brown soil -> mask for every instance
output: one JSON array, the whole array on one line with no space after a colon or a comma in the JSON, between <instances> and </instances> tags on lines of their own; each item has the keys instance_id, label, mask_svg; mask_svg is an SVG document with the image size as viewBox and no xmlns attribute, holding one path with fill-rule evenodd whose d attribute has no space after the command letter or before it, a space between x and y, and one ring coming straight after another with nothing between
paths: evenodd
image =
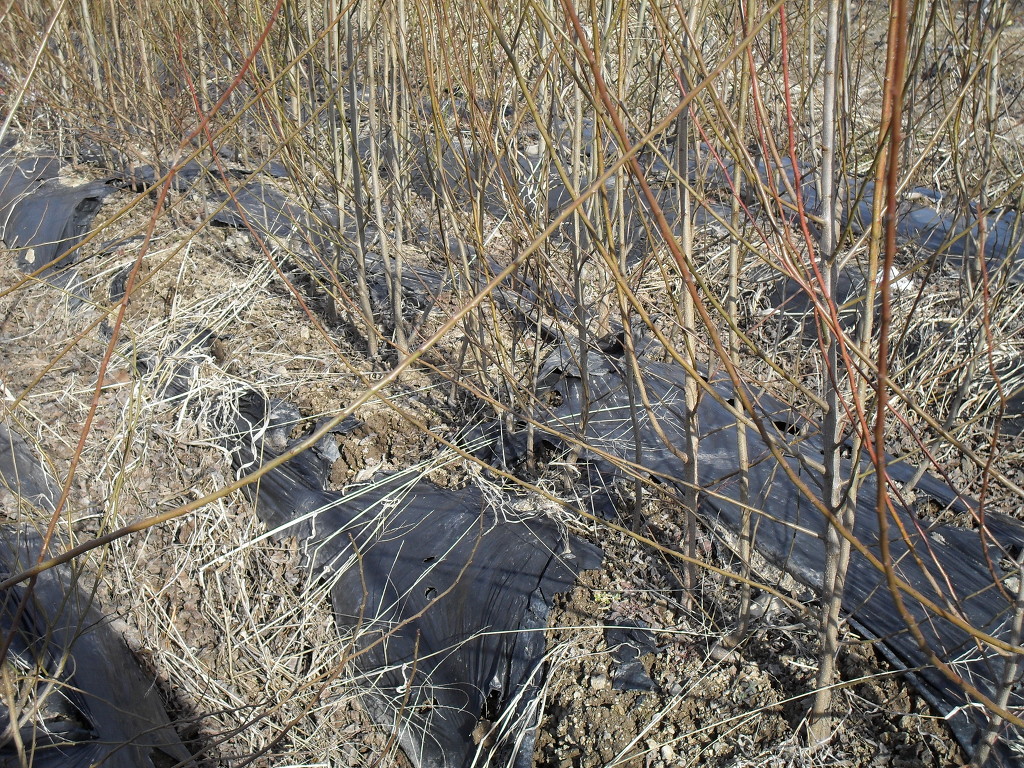
<instances>
[{"instance_id":1,"label":"brown soil","mask_svg":"<svg viewBox=\"0 0 1024 768\"><path fill-rule=\"evenodd\" d=\"M93 405L96 409L79 458L64 524L67 535L80 540L217 492L235 478L209 417L246 387L256 386L296 404L308 419L342 410L379 377L351 335L322 335L323 318L304 310L266 257L239 232L201 225L208 212L200 195L179 195L170 214L159 218L99 392L94 387L119 307L108 298L111 278L134 265L139 240L106 252L89 245L78 268L89 297L79 308L45 281L31 281L0 297L1 380L7 400L27 392L14 412L14 421L52 465L57 480L65 480ZM940 721L855 636L846 637L836 708L842 715L833 740L816 753L804 748L801 733L815 674L814 612L770 611L752 625L739 647L727 654L720 644L733 628L737 589L732 582L704 571L691 594L681 592L679 568L631 539L576 521L579 532L599 538L607 554L603 570L587 573L573 592L559 600L551 620L550 661L535 765L554 768L605 766L944 766L962 759ZM405 761L387 730L372 726L357 703L361 683L344 663L350 646L334 625L323 585L302 572L296 547L269 541L243 494L233 494L92 554L104 604L120 617L142 662L154 672L182 729L209 765L327 765L403 765ZM426 366L407 372L391 390L354 410L362 424L341 439L331 479L336 486L433 459L435 481L455 485L476 470L443 450L429 434L392 408L396 404L439 435L450 438L454 430L450 383ZM621 617L649 622L662 650L643 659L658 692L618 692L602 626ZM186 404L164 402L155 393L174 361L163 358L184 336L212 324L221 338L196 371ZM653 535L665 546L678 547L682 536L682 510L653 503L646 511ZM144 230L153 207L148 202L119 217L98 240L135 236ZM450 376L462 339L458 332L444 341L429 362ZM727 550L713 535L702 533L701 550L713 565L730 566ZM21 281L8 256L0 256L0 286ZM129 193L118 194L96 221L122 209ZM140 365L136 351L159 361L155 367ZM25 514L5 505L6 518Z\"/></svg>"}]
</instances>

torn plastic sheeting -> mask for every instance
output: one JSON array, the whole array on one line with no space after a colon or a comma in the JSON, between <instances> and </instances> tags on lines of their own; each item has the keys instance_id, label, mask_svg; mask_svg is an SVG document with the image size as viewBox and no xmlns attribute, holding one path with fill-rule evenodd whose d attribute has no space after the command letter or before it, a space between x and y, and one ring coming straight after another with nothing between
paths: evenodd
<instances>
[{"instance_id":1,"label":"torn plastic sheeting","mask_svg":"<svg viewBox=\"0 0 1024 768\"><path fill-rule=\"evenodd\" d=\"M110 768L162 768L170 764L190 765L190 755L171 725L153 680L145 675L136 659L94 600L95 591L84 575L66 563L39 573L23 614L17 612L27 588L23 583L0 595L0 634L11 641L5 664L17 682L19 709L11 709L12 700L5 695L0 710L0 768L22 766L24 756L10 730L16 718L19 739L34 768L88 768L97 764ZM0 422L0 482L18 497L52 514L57 498L57 486L20 436ZM0 526L0 569L3 579L36 564L43 540L31 528Z\"/></svg>"},{"instance_id":2,"label":"torn plastic sheeting","mask_svg":"<svg viewBox=\"0 0 1024 768\"><path fill-rule=\"evenodd\" d=\"M525 273L522 267L511 274L491 292L491 296L496 304L514 315L530 329L551 340L561 340L558 324L578 322L578 314L588 315L572 297L548 286L541 287ZM477 249L475 245L449 232L446 237L426 226L420 229L421 238L444 253L448 263L466 261L471 265L470 284L467 289L476 293L482 291L494 276L504 270L505 266ZM413 271L414 275L429 275L428 290L439 293L452 282L446 275L420 268Z\"/></svg>"},{"instance_id":3,"label":"torn plastic sheeting","mask_svg":"<svg viewBox=\"0 0 1024 768\"><path fill-rule=\"evenodd\" d=\"M639 242L649 243L643 248L633 248L627 255L627 263L632 269L651 249L650 243L661 244L664 239L653 213L653 208L645 196L638 190L634 196L631 192L623 201L625 235L624 241L631 244ZM728 233L721 222L728 222L731 215L730 205L704 200L691 200L689 214L691 226L720 236ZM656 201L672 233L682 232L683 213L684 209L677 187L666 187L654 191Z\"/></svg>"},{"instance_id":4,"label":"torn plastic sheeting","mask_svg":"<svg viewBox=\"0 0 1024 768\"><path fill-rule=\"evenodd\" d=\"M897 222L897 240L900 245L915 248L924 256L939 255L959 264L976 250L980 231L978 216L948 215L939 209L944 196L937 191L922 186L909 191L900 204ZM1011 282L1024 281L1024 273L1020 263L1024 257L1024 232L1014 212L994 212L984 217L986 266L990 272L1005 268ZM763 158L757 160L756 174L762 184L769 185L769 175L778 194L784 202L795 208L797 201L794 195L798 190L805 211L819 215L821 208L816 169L807 164L799 164L800 184L797 191L797 178L792 161L784 156L779 164L767 164ZM869 227L872 216L875 183L849 175L839 180L841 223L858 235ZM729 190L728 180L735 175L735 164L727 160L724 170L714 163L706 165L705 175L700 179L706 189ZM656 158L650 166L655 173L671 176L664 161ZM667 146L660 149L663 155L674 160L676 148ZM696 156L691 153L688 165L689 177L692 182ZM792 219L797 212L792 208L784 211ZM758 202L753 196L746 200L752 205ZM705 146L703 156L711 151Z\"/></svg>"},{"instance_id":5,"label":"torn plastic sheeting","mask_svg":"<svg viewBox=\"0 0 1024 768\"><path fill-rule=\"evenodd\" d=\"M307 253L295 254L317 273L329 279L325 265L334 263L337 256L337 276L353 283L358 269L351 248L343 248L339 255L336 245L324 232L337 228L341 215L326 205L321 216L311 217L276 188L258 179L251 179L233 191L234 199L224 191L210 197L210 203L223 206L213 217L214 224L250 231L255 237L280 239L291 236L300 237L309 247ZM543 310L564 324L578 322L579 306L572 299L557 291L549 289L539 292L534 282L519 271L493 292L494 299L501 306L519 316L550 340L558 340L562 334L543 317ZM401 276L403 305L411 320L416 320L415 312L430 309L443 291L453 289L451 277L429 268L405 264ZM364 256L367 286L374 315L389 319L392 314L388 268L380 254L370 250ZM441 245L451 252L477 253L472 246L454 237ZM672 207L677 196L673 190L661 192L661 202L673 222L677 220ZM480 291L492 275L475 270L469 290ZM626 199L628 227L639 230L641 226L631 199ZM716 221L710 208L697 207L695 215L698 221ZM346 242L355 243L356 233L350 226L342 237ZM502 267L489 258L487 262L491 274L501 271ZM635 264L642 253L636 248L629 257ZM369 243L377 238L376 230L369 226ZM344 218L351 224L354 220L350 213ZM720 217L728 214L724 209L717 212Z\"/></svg>"},{"instance_id":6,"label":"torn plastic sheeting","mask_svg":"<svg viewBox=\"0 0 1024 768\"><path fill-rule=\"evenodd\" d=\"M735 175L733 164L727 160L724 171L708 144L702 142L697 149L687 149L687 162L683 168L678 167L679 148L675 141L665 143L651 143L642 148L636 156L648 182L675 185L680 177L692 185L700 185L701 189L712 191L729 191L731 182Z\"/></svg>"},{"instance_id":7,"label":"torn plastic sheeting","mask_svg":"<svg viewBox=\"0 0 1024 768\"><path fill-rule=\"evenodd\" d=\"M901 205L897 223L897 237L900 244L918 249L920 253L927 255L935 254L959 264L977 252L980 234L979 218L985 223L985 265L991 274L1004 269L1010 281L1019 282L1024 280L1020 262L1024 253L1024 231L1013 212L995 213L982 217L945 214L931 205L921 205L921 201L938 204L942 197L932 190L918 188L910 199ZM870 221L874 190L874 184L868 183L863 186L863 196L851 219L855 231L865 231Z\"/></svg>"},{"instance_id":8,"label":"torn plastic sheeting","mask_svg":"<svg viewBox=\"0 0 1024 768\"><path fill-rule=\"evenodd\" d=\"M660 690L658 684L650 677L640 659L644 655L660 652L649 624L631 619L614 618L608 621L604 633L606 644L610 650L614 665L611 676L613 688L617 690L649 692Z\"/></svg>"},{"instance_id":9,"label":"torn plastic sheeting","mask_svg":"<svg viewBox=\"0 0 1024 768\"><path fill-rule=\"evenodd\" d=\"M497 218L503 218L517 211L530 218L556 215L576 200L561 180L551 159L542 153L533 154L525 151L496 149L460 134L438 145L432 137L422 137L418 144L427 148L413 160L411 188L421 196L443 198L464 209L479 203L486 212ZM590 181L579 179L577 192L586 188ZM605 185L610 195L615 193L614 182ZM567 153L563 160L563 168L572 165Z\"/></svg>"},{"instance_id":10,"label":"torn plastic sheeting","mask_svg":"<svg viewBox=\"0 0 1024 768\"><path fill-rule=\"evenodd\" d=\"M179 192L186 192L195 187L203 178L222 179L225 175L230 178L245 178L251 174L248 170L231 168L199 160L191 160L177 167L170 179L170 189ZM113 171L112 179L138 193L149 189L152 194L159 189L158 183L175 165L159 165L126 166L119 170Z\"/></svg>"},{"instance_id":11,"label":"torn plastic sheeting","mask_svg":"<svg viewBox=\"0 0 1024 768\"><path fill-rule=\"evenodd\" d=\"M459 768L491 759L488 753L514 758L516 766L531 766L536 713L534 705L545 649L544 631L553 596L571 588L580 571L600 566L601 551L561 529L552 519L514 512L506 496L495 496L472 484L460 490L443 489L411 472L388 475L338 493L322 490L316 457L307 452L265 474L252 489L258 514L273 531L298 538L310 569L330 579L332 602L339 627L354 633L360 653L353 662L367 686L362 696L365 708L380 725L397 727L400 744L417 768ZM254 447L251 435L262 433L277 443L274 424L262 429L271 405L254 394L243 403L238 456L243 471L255 468L254 453L273 457L267 441ZM493 748L476 747L471 735L482 719L491 725L497 738Z\"/></svg>"},{"instance_id":12,"label":"torn plastic sheeting","mask_svg":"<svg viewBox=\"0 0 1024 768\"><path fill-rule=\"evenodd\" d=\"M639 408L637 435L633 430L622 356L590 351L589 401L583 409L583 388L576 369L561 356L544 368L548 378L540 393L556 393L560 403L539 419L551 428L576 435L590 447L627 461L635 461L635 440L640 440L643 467L682 490L685 461L664 443L659 431L674 445L685 445L685 371L679 366L640 358L642 382L659 428L645 408ZM920 561L912 557L893 520L890 535L891 558L899 578L939 605L948 605L949 596L936 591L936 585L948 583L959 600L958 609L969 625L1006 640L1014 601L999 583L1011 574L991 569L1007 551L1016 553L1024 542L1024 526L1014 520L988 512L986 526L993 538L983 540L979 533L939 524L925 530L912 511L893 498L899 525L907 531ZM748 429L750 506L768 513L754 516L757 527L755 546L763 556L805 584L820 590L824 571L826 518L793 485L756 431ZM958 740L970 750L988 721L983 712L927 660L901 618L883 577L860 552L853 550L842 609L868 636L877 638L904 668L918 669L914 680L922 694L947 718ZM702 392L696 416L698 431L699 513L708 521L738 534L742 522L734 415L706 392ZM987 695L994 697L1003 671L1000 654L977 646L968 634L905 594L906 607L938 656L955 665L957 672ZM790 408L750 386L747 391L769 429L773 431L792 471L820 495L822 474L810 466L821 462L821 442L812 423L801 420ZM874 509L875 483L869 475L861 484L854 534L878 557L879 523ZM917 485L917 492L929 496L942 508L967 509L952 489L926 474ZM914 474L914 468L893 460L888 472L896 482L907 482ZM1017 765L1005 743L1000 743L989 765ZM716 376L710 384L724 401L735 397L730 381ZM595 451L585 450L583 454L612 472L619 471ZM1023 706L1018 674L1018 680L1010 699L1010 707ZM579 428L582 411L587 412L585 432ZM841 470L848 477L852 468L847 461Z\"/></svg>"},{"instance_id":13,"label":"torn plastic sheeting","mask_svg":"<svg viewBox=\"0 0 1024 768\"><path fill-rule=\"evenodd\" d=\"M259 174L273 178L288 178L289 174L284 164L275 160L262 160L252 157L236 148L231 146L221 146L217 152L218 159L226 166L230 166L231 175L238 178ZM250 161L243 163L243 159ZM215 167L216 163L210 164Z\"/></svg>"},{"instance_id":14,"label":"torn plastic sheeting","mask_svg":"<svg viewBox=\"0 0 1024 768\"><path fill-rule=\"evenodd\" d=\"M584 309L572 298L553 288L541 287L519 268L511 274L491 292L491 296L497 305L516 316L528 332L534 332L551 341L562 340L561 326L585 321L591 312ZM487 272L474 271L476 283L473 287L474 292L481 292L494 276L506 268L493 259L485 258Z\"/></svg>"},{"instance_id":15,"label":"torn plastic sheeting","mask_svg":"<svg viewBox=\"0 0 1024 768\"><path fill-rule=\"evenodd\" d=\"M326 273L325 265L334 263L336 256L340 256L339 272L354 274L355 262L347 247L338 252L338 246L355 242L358 236L353 215L347 213L343 230L341 223L342 217L338 208L322 201L315 202L310 212L295 203L273 185L256 178L252 178L232 187L230 195L226 190L219 190L208 198L209 203L220 207L211 220L215 225L234 228L264 240L278 240L293 236L300 238L308 252L293 255L301 257L316 271ZM375 226L366 225L366 243L371 244L378 238ZM368 254L367 269L372 269L373 257Z\"/></svg>"},{"instance_id":16,"label":"torn plastic sheeting","mask_svg":"<svg viewBox=\"0 0 1024 768\"><path fill-rule=\"evenodd\" d=\"M0 154L0 173L10 174L12 184L21 185L22 189L35 182L40 182L58 177L63 166L62 160L54 155L50 154L42 154L19 159L15 159L5 154Z\"/></svg>"},{"instance_id":17,"label":"torn plastic sheeting","mask_svg":"<svg viewBox=\"0 0 1024 768\"><path fill-rule=\"evenodd\" d=\"M498 158L490 149L477 144L469 137L455 135L438 149L433 138L424 137L420 143L428 149L419 153L414 160L411 172L411 188L421 196L442 198L462 207L471 206L479 200L486 211L497 218L507 215L509 199L518 201L520 193L519 176L507 157Z\"/></svg>"},{"instance_id":18,"label":"torn plastic sheeting","mask_svg":"<svg viewBox=\"0 0 1024 768\"><path fill-rule=\"evenodd\" d=\"M1013 212L995 213L982 217L945 214L938 209L943 196L935 190L919 187L910 191L899 206L896 237L900 245L914 248L924 256L936 255L959 263L976 251L980 233L979 218L985 223L985 264L991 273L1004 268L1010 280L1016 282L1024 280L1021 262L1024 251L1024 231ZM839 187L843 226L849 225L854 233L860 234L867 230L872 220L875 184L852 176L841 180ZM816 173L810 166L800 166L801 174L800 193L806 211L816 214L820 209ZM791 161L784 157L781 168L773 167L772 172L778 192L788 203L796 205L790 190L795 190L796 179ZM766 184L768 176L765 163L762 159L758 164L758 176Z\"/></svg>"},{"instance_id":19,"label":"torn plastic sheeting","mask_svg":"<svg viewBox=\"0 0 1024 768\"><path fill-rule=\"evenodd\" d=\"M172 764L190 764L190 755L174 731L152 679L147 678L123 640L94 603L92 591L70 567L62 565L39 574L24 614L14 623L25 586L11 588L0 599L0 626L5 637L14 633L6 664L17 675L26 707L38 707L37 713L25 719L27 712L9 709L9 699L0 706L0 729L8 735L12 719L18 718L19 739L31 756L32 768L89 768L97 764L109 768L160 768ZM0 529L0 564L5 576L18 573L36 562L42 540L31 530ZM0 742L0 767L24 765L15 739Z\"/></svg>"},{"instance_id":20,"label":"torn plastic sheeting","mask_svg":"<svg viewBox=\"0 0 1024 768\"><path fill-rule=\"evenodd\" d=\"M771 306L776 310L772 313L793 330L801 330L805 332L805 341L810 341L812 336L816 338L814 323L816 317L814 302L803 285L788 276L776 282L769 298ZM859 325L866 302L867 279L853 267L840 271L833 294L837 307L837 313L840 328L847 333L853 332ZM880 305L880 297L876 291L875 298L876 307ZM825 303L826 299L821 295L820 300Z\"/></svg>"},{"instance_id":21,"label":"torn plastic sheeting","mask_svg":"<svg viewBox=\"0 0 1024 768\"><path fill-rule=\"evenodd\" d=\"M308 226L306 213L295 204L288 201L284 195L270 185L255 181L233 190L230 195L226 192L219 192L211 198L211 203L224 205L213 217L213 223L245 230L250 227L262 237L285 238L295 232L307 230Z\"/></svg>"},{"instance_id":22,"label":"torn plastic sheeting","mask_svg":"<svg viewBox=\"0 0 1024 768\"><path fill-rule=\"evenodd\" d=\"M0 159L0 238L8 248L14 251L18 268L28 273L46 267L44 274L53 273L74 262L75 258L73 251L88 230L93 217L112 189L104 182L92 182L71 186L64 185L56 176L60 166L55 158L45 156L23 160Z\"/></svg>"},{"instance_id":23,"label":"torn plastic sheeting","mask_svg":"<svg viewBox=\"0 0 1024 768\"><path fill-rule=\"evenodd\" d=\"M55 508L59 495L59 489L40 461L34 458L33 453L22 436L8 427L5 423L0 422L0 489L5 490L19 500L23 500L33 506L50 511Z\"/></svg>"},{"instance_id":24,"label":"torn plastic sheeting","mask_svg":"<svg viewBox=\"0 0 1024 768\"><path fill-rule=\"evenodd\" d=\"M337 237L324 234L338 228L341 217L338 212L325 205L318 217L312 217L278 190L259 181L254 181L233 191L234 199L225 192L214 194L209 201L224 207L212 217L215 224L246 231L262 240L296 236L306 244L305 252L291 255L302 260L306 267L327 280L337 277L349 283L356 282L357 264L352 248L338 250ZM432 306L443 291L451 289L451 279L435 270L407 264L402 269L401 278L403 311L407 320L416 320L419 313ZM385 326L393 316L388 267L380 253L369 251L364 256L365 275L371 308ZM344 241L354 244L357 237L352 216L347 214ZM377 238L375 229L367 226L371 243ZM333 276L327 266L338 269Z\"/></svg>"}]
</instances>

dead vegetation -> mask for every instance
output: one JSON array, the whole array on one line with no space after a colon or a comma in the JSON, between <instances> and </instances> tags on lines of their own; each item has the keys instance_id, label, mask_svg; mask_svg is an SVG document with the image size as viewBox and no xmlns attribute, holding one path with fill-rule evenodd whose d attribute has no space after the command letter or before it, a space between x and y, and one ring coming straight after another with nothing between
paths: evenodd
<instances>
[{"instance_id":1,"label":"dead vegetation","mask_svg":"<svg viewBox=\"0 0 1024 768\"><path fill-rule=\"evenodd\" d=\"M835 564L825 595L814 595L756 556L756 534L697 527L688 513L697 500L640 476L616 481L617 519L589 516L588 467L544 437L536 395L540 368L559 340L655 347L657 357L737 372L831 434L822 459L827 504L838 517L857 485L827 468L853 450L868 458L881 448L945 479L978 503L966 527L981 528L986 511L1016 514L1021 494L1020 210L1022 189L1020 20L1012 3L721 4L449 4L407 0L336 5L281 0L235 7L203 2L111 3L14 3L0 10L0 141L15 159L55 152L64 186L119 177L61 269L23 269L25 251L9 240L0 262L0 372L4 421L28 438L64 491L56 524L74 545L137 523L139 529L85 555L104 606L115 612L202 765L407 765L391 729L375 727L357 701L368 682L352 672L353 639L335 628L324 581L302 570L297 546L272 540L241 493L221 429L250 388L296 404L302 416L293 438L350 415L359 424L338 439L330 480L336 487L409 468L453 489L473 481L529 487L525 504L543 508L606 550L604 570L588 574L553 614L535 765L943 765L963 758L940 718L837 617L844 565L842 536L829 541ZM621 617L649 623L662 651L644 659L658 692L616 692L602 626ZM527 455L498 480L467 455L466 436L492 422L528 431ZM46 517L2 498L5 519L46 528ZM217 337L207 350L187 347L204 330ZM770 589L792 602L764 607ZM887 233L886 204L902 212ZM735 451L743 467L747 428ZM173 390L185 365L187 388Z\"/></svg>"}]
</instances>

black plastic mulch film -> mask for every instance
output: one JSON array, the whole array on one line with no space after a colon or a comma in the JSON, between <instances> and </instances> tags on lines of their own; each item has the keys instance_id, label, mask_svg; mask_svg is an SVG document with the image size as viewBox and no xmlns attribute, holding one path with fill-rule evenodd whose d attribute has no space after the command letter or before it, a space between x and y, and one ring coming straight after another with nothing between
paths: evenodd
<instances>
[{"instance_id":1,"label":"black plastic mulch film","mask_svg":"<svg viewBox=\"0 0 1024 768\"><path fill-rule=\"evenodd\" d=\"M418 768L460 768L489 753L530 766L536 725L534 698L543 679L544 630L554 595L570 589L581 570L600 567L601 551L542 515L527 515L473 485L451 491L402 472L338 492L323 490L323 460L308 451L264 475L251 493L260 519L281 535L300 539L308 568L331 579L331 596L338 626L358 641L357 668L372 685L362 699L369 714L385 726L399 722L397 738ZM139 666L95 605L83 603L66 567L42 575L17 625L13 621L21 589L6 594L0 619L5 632L14 631L14 656L33 654L41 670L66 651L76 660L66 712L49 712L50 724L29 726L20 740L40 746L34 765L85 766L106 755L106 765L152 765L153 749L181 761L188 756ZM583 404L577 342L562 344L542 370L542 388L559 396L540 421L612 456L635 462L639 442L642 465L668 483L683 476L681 460L658 433L683 444L685 370L641 356L642 383L660 428L641 410L638 434L633 434L623 361L613 348L589 350L589 403ZM153 169L135 169L106 181L64 186L57 157L0 158L0 235L23 271L54 276L75 263L75 248L114 183L138 186L158 177ZM1013 604L992 564L1024 545L1024 526L991 512L985 517L990 539L949 525L923 529L911 510L897 506L897 514L922 560L907 556L908 544L896 535L890 542L899 577L930 600L945 604L934 583L949 583L967 623L998 637L1007 636ZM880 573L858 552L853 553L843 609L853 626L879 644L953 728L954 734L969 750L986 724L985 712L931 666L904 625ZM819 587L824 569L824 519L793 485L764 444L751 432L750 505L772 513L758 522L756 545L763 556L811 588ZM735 418L719 401L733 398L732 384L712 376L698 406L701 489L699 514L710 524L739 530ZM259 240L297 235L307 244L310 261L323 260L318 225L341 218L328 211L318 223L262 180L239 171L219 180L232 185L233 195L218 191L210 201L225 204L214 223L243 229ZM1001 656L973 642L968 634L909 597L906 605L933 648L984 694L995 693L1003 668ZM26 500L43 508L53 504L53 487L16 434L0 424L0 479ZM748 392L767 422L776 426L791 469L813 488L821 481L802 459L821 454L813 424L789 429L792 409L751 387ZM920 248L962 259L968 238L951 239L969 225L921 204L902 211L900 237ZM274 404L253 393L245 401L231 441L238 465L251 470L275 454L264 438L275 431ZM540 295L527 277L514 276L495 295L507 309L536 325L538 306L564 321L578 310L564 295ZM608 631L623 687L656 688L636 659L657 649L643 628L627 625ZM425 194L450 194L471 186L454 163L439 170L421 163L413 179ZM7 528L0 558L7 573L15 572L39 552L35 533ZM409 269L402 281L417 308L429 307L447 278L427 269ZM877 554L878 533L870 475L862 486L855 535ZM1006 253L1014 221L991 220L987 254L993 267L1017 255ZM942 507L964 511L971 502L927 474L917 485ZM500 183L527 197L524 177L537 172L524 158L517 168L505 167ZM845 188L854 230L870 207L871 187L862 188L856 201L852 181ZM493 724L495 738L478 748L472 735L482 718ZM605 477L619 471L595 452L583 451ZM893 462L888 471L896 481L910 480L915 468ZM999 744L990 764L1017 764L1007 746ZM569 194L555 187L547 204L556 209L568 203ZM10 740L0 748L0 765L17 764ZM487 186L487 207L503 210L500 191ZM381 283L383 266L369 260L367 272ZM630 210L638 232L645 211ZM112 718L107 703L132 717ZM205 170L192 163L189 181ZM1010 706L1023 704L1015 687Z\"/></svg>"}]
</instances>

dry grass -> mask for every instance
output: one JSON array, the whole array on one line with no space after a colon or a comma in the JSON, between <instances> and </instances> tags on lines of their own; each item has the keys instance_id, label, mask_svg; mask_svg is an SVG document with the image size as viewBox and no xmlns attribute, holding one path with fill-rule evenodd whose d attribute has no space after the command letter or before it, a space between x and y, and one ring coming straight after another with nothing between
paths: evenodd
<instances>
[{"instance_id":1,"label":"dry grass","mask_svg":"<svg viewBox=\"0 0 1024 768\"><path fill-rule=\"evenodd\" d=\"M293 402L310 422L342 413L351 403L364 425L343 442L332 481L368 480L377 471L413 468L447 485L480 469L442 448L470 423L529 414L537 370L550 346L538 319L564 336L595 338L621 326L658 333L668 353L717 367L727 347L747 380L757 382L821 422L830 391L873 419L879 328L851 327L846 334L853 366L834 367L810 320L802 339L773 307L772 291L787 276L821 294L821 278L811 269L820 245L756 166L761 157L821 167L824 16L815 5L786 7L785 30L776 8L750 10L761 29L745 42L739 4L700 2L687 16L676 6L607 2L601 9L529 2L511 8L402 0L346 8L305 2L250 3L242 14L217 4L15 3L0 11L0 135L17 141L17 154L49 149L71 159L66 181L100 177L104 169L161 162L161 171L195 157L212 167L193 189L120 190L104 205L79 253L76 284L62 289L44 276L26 278L0 257L0 359L5 418L25 434L70 488L60 527L76 542L211 496L235 480L218 428L250 387ZM713 661L709 650L733 630L742 599L733 584L699 573L696 604L678 599L679 565L571 511L562 518L600 542L610 554L606 572L564 604L553 634L539 760L543 764L867 765L877 756L868 745L892 705L863 698L876 672L869 664L843 677L851 721L824 751L807 750L798 733L817 669L818 639L801 617L756 620L740 661ZM235 494L104 548L89 563L101 577L104 604L116 609L207 765L402 765L405 760L386 731L371 728L356 699L365 682L344 665L352 637L338 636L325 597L329 584L305 574L298 551L270 538ZM1010 418L1024 351L1019 284L904 249L895 254L888 450L936 468L990 509L1012 512L1020 506L1020 427ZM989 27L975 23L976 5L917 2L908 35L910 66L900 184L943 192L942 211L1019 210L1023 157L1019 28L1003 23L1012 9L998 1ZM844 5L837 174L869 177L886 149L882 134L885 13L879 4ZM614 594L613 610L651 616L670 647L658 670L678 682L665 695L638 704L621 743L602 739L624 723L630 707L588 681L608 671L595 616L609 606L595 596ZM321 240L214 227L216 175L231 167L288 173L272 182ZM659 231L638 179L622 158L644 136L662 182L661 204L715 205L715 225ZM539 312L532 327L497 299L476 296L495 270L516 263L541 292L573 298L573 315ZM564 457L541 456L524 477L571 508L575 469ZM879 275L881 231L848 233L833 258L863 274ZM644 511L660 543L686 550L683 513L649 489ZM185 394L165 396L183 360L182 346L200 330L214 331L218 342L198 356ZM929 735L938 731L919 705L883 674L877 684ZM413 270L432 269L444 276L444 288L428 308L414 304ZM556 188L569 189L562 221L516 194L531 183L534 202ZM716 151L693 177L674 168L670 150ZM601 87L578 35L570 34L572 12L601 54ZM742 569L718 544L698 554L712 564ZM138 266L133 293L124 301L110 287ZM383 296L372 295L375 266L392 276ZM939 763L949 755L937 735L925 757ZM530 178L531 162L552 164L551 177ZM431 188L430 168L446 167L451 178ZM781 577L755 564L754 577L776 585ZM885 749L900 755L897 735L886 735ZM781 669L763 649L778 647Z\"/></svg>"}]
</instances>

